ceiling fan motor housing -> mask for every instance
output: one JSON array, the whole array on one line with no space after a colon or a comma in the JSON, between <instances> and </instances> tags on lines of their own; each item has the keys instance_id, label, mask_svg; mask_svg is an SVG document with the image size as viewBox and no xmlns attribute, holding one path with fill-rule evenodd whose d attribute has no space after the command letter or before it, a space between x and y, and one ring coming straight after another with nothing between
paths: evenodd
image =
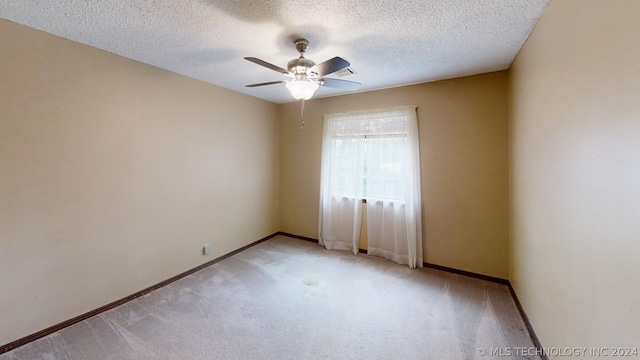
<instances>
[{"instance_id":1,"label":"ceiling fan motor housing","mask_svg":"<svg viewBox=\"0 0 640 360\"><path fill-rule=\"evenodd\" d=\"M312 74L307 71L316 64L313 61L302 57L295 59L289 61L287 67L290 72L295 75L310 75Z\"/></svg>"},{"instance_id":2,"label":"ceiling fan motor housing","mask_svg":"<svg viewBox=\"0 0 640 360\"><path fill-rule=\"evenodd\" d=\"M289 61L287 67L290 72L296 79L301 80L315 80L315 77L317 77L317 73L313 73L308 71L316 64L311 60L304 58L304 53L308 50L309 46L308 40L304 39L299 39L294 42L296 50L300 53L300 57L296 59Z\"/></svg>"}]
</instances>

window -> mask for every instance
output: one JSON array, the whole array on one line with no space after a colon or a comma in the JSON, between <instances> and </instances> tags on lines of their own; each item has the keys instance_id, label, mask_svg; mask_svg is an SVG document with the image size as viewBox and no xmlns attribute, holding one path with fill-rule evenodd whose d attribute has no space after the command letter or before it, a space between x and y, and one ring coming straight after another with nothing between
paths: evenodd
<instances>
[{"instance_id":1,"label":"window","mask_svg":"<svg viewBox=\"0 0 640 360\"><path fill-rule=\"evenodd\" d=\"M402 200L405 196L405 179L407 175L408 157L406 153L408 145L407 140L407 129L408 121L403 111L382 112L329 115L325 121L329 121L330 139L329 143L332 160L330 164L330 193L334 196L357 196L363 198L369 198L395 200Z\"/></svg>"},{"instance_id":2,"label":"window","mask_svg":"<svg viewBox=\"0 0 640 360\"><path fill-rule=\"evenodd\" d=\"M329 249L351 250L357 255L363 210L367 213L368 254L381 256L414 268L422 266L421 204L420 187L420 169L416 107L403 107L382 110L326 115L323 133L319 222L319 243ZM360 199L367 199L366 207L360 203Z\"/></svg>"}]
</instances>

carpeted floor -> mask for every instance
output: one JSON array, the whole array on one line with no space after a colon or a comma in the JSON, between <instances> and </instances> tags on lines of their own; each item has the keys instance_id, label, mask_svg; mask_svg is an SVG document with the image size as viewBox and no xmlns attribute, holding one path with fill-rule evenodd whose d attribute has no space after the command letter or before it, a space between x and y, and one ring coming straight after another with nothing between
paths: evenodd
<instances>
[{"instance_id":1,"label":"carpeted floor","mask_svg":"<svg viewBox=\"0 0 640 360\"><path fill-rule=\"evenodd\" d=\"M503 285L431 269L412 269L375 257L343 251L328 251L313 243L281 236L277 236L149 294L7 353L0 355L0 360L29 359L356 359L489 359L530 358L516 355L514 348L532 348L533 344L507 287ZM492 350L500 352L501 356L490 356Z\"/></svg>"}]
</instances>

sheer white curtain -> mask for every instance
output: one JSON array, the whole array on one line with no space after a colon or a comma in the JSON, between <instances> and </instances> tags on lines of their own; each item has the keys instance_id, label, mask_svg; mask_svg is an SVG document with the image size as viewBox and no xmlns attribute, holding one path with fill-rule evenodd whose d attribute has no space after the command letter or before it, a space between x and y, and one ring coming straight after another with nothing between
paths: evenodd
<instances>
[{"instance_id":1,"label":"sheer white curtain","mask_svg":"<svg viewBox=\"0 0 640 360\"><path fill-rule=\"evenodd\" d=\"M360 134L356 131L358 127L357 123L331 121L325 116L323 131L322 159L321 166L321 187L319 217L319 243L328 249L351 250L357 255L362 219L362 172L364 164L364 150L363 146L364 134Z\"/></svg>"},{"instance_id":2,"label":"sheer white curtain","mask_svg":"<svg viewBox=\"0 0 640 360\"><path fill-rule=\"evenodd\" d=\"M375 164L367 168L368 176L381 182L379 186L386 190L378 192L373 189L367 196L367 218L368 254L379 256L389 259L401 264L407 264L410 268L423 267L421 202L420 185L420 170L418 136L417 120L415 108L404 108L399 118L405 133L403 137L384 137L380 139L371 139L375 146L367 146L367 156L368 163ZM393 176L389 176L388 164L396 166Z\"/></svg>"},{"instance_id":3,"label":"sheer white curtain","mask_svg":"<svg viewBox=\"0 0 640 360\"><path fill-rule=\"evenodd\" d=\"M319 231L320 243L329 249L348 249L357 254L362 218L362 208L361 199L366 199L368 246L368 254L384 257L413 268L422 266L422 245L420 180L417 120L415 107L401 107L352 113L325 115L322 157Z\"/></svg>"}]
</instances>

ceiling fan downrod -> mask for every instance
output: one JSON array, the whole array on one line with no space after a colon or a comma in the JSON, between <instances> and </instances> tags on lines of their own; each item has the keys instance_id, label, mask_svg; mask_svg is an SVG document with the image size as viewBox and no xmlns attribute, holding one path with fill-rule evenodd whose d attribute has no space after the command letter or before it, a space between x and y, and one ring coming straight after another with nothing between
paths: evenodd
<instances>
[{"instance_id":1,"label":"ceiling fan downrod","mask_svg":"<svg viewBox=\"0 0 640 360\"><path fill-rule=\"evenodd\" d=\"M303 54L307 51L309 47L309 43L308 40L304 39L299 39L294 42L296 50L300 53L300 57L303 57Z\"/></svg>"}]
</instances>

